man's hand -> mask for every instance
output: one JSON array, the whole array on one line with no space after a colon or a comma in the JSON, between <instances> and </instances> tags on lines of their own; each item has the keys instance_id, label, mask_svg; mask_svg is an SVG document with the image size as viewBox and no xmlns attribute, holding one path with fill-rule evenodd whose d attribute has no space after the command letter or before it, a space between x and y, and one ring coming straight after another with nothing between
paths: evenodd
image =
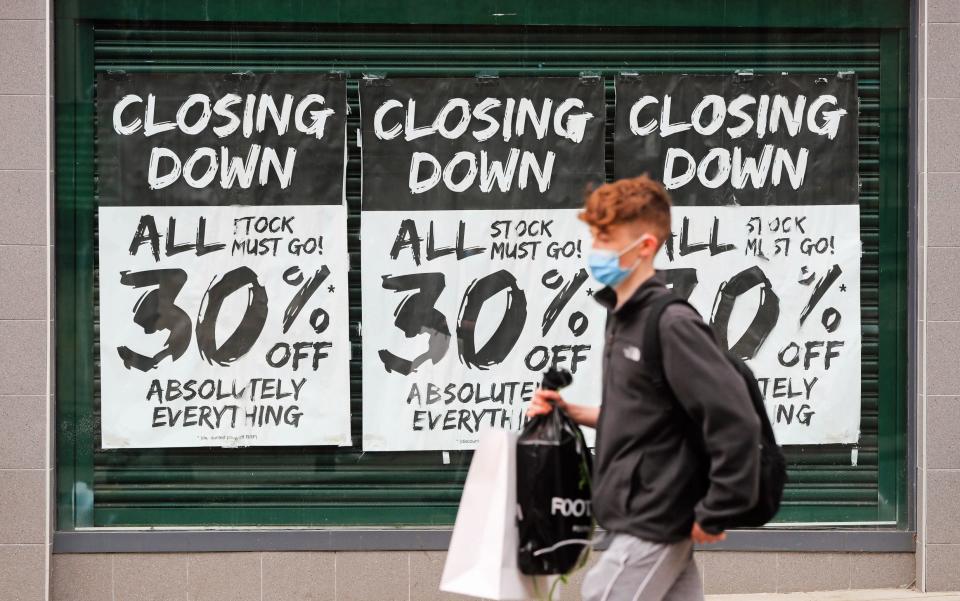
<instances>
[{"instance_id":1,"label":"man's hand","mask_svg":"<svg viewBox=\"0 0 960 601\"><path fill-rule=\"evenodd\" d=\"M715 535L708 533L702 529L699 523L694 523L691 534L693 541L698 544L709 544L719 542L725 540L726 536L725 531Z\"/></svg>"},{"instance_id":2,"label":"man's hand","mask_svg":"<svg viewBox=\"0 0 960 601\"><path fill-rule=\"evenodd\" d=\"M532 418L536 416L549 414L555 406L562 408L566 408L566 403L557 391L549 390L537 389L534 394L532 401L527 410L526 414L528 418Z\"/></svg>"},{"instance_id":3,"label":"man's hand","mask_svg":"<svg viewBox=\"0 0 960 601\"><path fill-rule=\"evenodd\" d=\"M535 392L526 414L529 419L536 416L549 414L556 407L563 409L574 422L582 426L596 428L599 416L599 407L582 405L565 402L557 391L539 389Z\"/></svg>"}]
</instances>

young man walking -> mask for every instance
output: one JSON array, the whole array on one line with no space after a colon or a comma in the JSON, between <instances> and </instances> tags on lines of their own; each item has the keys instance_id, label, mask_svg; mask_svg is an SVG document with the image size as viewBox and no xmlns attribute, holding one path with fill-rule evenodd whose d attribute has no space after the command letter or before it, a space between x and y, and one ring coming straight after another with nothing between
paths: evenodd
<instances>
[{"instance_id":1,"label":"young man walking","mask_svg":"<svg viewBox=\"0 0 960 601\"><path fill-rule=\"evenodd\" d=\"M659 323L663 373L672 395L652 383L641 354L647 315L654 300L671 293L653 267L654 258L670 233L670 198L662 185L644 176L601 186L590 195L580 218L589 225L594 241L588 264L594 277L606 287L595 296L608 310L604 355L602 404L599 408L568 403L555 391L538 390L528 412L531 416L550 412L555 405L563 408L579 424L597 429L596 454L592 507L598 523L613 538L598 564L586 574L582 591L584 601L683 601L703 599L702 585L693 558L693 544L723 541L723 519L751 508L758 499L761 427L742 377L725 358L710 329L693 309L679 303L667 306Z\"/></svg>"}]
</instances>

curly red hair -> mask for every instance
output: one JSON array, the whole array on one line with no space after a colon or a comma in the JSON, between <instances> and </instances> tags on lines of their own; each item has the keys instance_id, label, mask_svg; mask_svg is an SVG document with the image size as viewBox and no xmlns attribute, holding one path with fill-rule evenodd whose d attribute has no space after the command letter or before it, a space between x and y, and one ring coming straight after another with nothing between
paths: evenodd
<instances>
[{"instance_id":1,"label":"curly red hair","mask_svg":"<svg viewBox=\"0 0 960 601\"><path fill-rule=\"evenodd\" d=\"M618 180L614 182L602 185L591 192L586 200L584 208L578 216L581 220L603 233L611 225L634 222L642 222L649 227L662 244L670 234L671 228L670 210L672 202L668 193L662 184L644 174L638 177Z\"/></svg>"}]
</instances>

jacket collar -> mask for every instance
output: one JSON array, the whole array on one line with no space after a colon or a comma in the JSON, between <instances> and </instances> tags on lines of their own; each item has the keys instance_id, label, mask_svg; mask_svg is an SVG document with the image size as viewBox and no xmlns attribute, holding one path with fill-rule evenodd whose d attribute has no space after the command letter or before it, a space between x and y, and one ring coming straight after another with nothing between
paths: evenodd
<instances>
[{"instance_id":1,"label":"jacket collar","mask_svg":"<svg viewBox=\"0 0 960 601\"><path fill-rule=\"evenodd\" d=\"M621 307L616 308L617 297L613 288L609 287L605 287L596 293L594 297L597 301L611 312L622 313L628 313L634 311L652 298L660 290L666 288L666 282L662 271L657 270L654 275L644 282Z\"/></svg>"}]
</instances>

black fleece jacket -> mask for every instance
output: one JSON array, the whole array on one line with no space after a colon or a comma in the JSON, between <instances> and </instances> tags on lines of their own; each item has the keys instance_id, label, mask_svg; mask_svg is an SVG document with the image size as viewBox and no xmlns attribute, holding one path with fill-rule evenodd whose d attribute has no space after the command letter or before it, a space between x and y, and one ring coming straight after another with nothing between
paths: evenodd
<instances>
[{"instance_id":1,"label":"black fleece jacket","mask_svg":"<svg viewBox=\"0 0 960 601\"><path fill-rule=\"evenodd\" d=\"M603 372L603 395L597 429L596 464L593 482L593 510L599 524L608 530L627 533L655 542L675 542L689 537L694 519L707 531L717 533L724 518L755 506L758 494L760 461L760 421L752 406L745 382L724 356L711 331L695 311L681 304L668 305L659 324L665 377L676 398L662 394L651 382L641 356L645 323L651 301L669 292L660 273L644 283L628 301L615 311L616 294L609 287L597 293L596 299L608 308Z\"/></svg>"}]
</instances>

